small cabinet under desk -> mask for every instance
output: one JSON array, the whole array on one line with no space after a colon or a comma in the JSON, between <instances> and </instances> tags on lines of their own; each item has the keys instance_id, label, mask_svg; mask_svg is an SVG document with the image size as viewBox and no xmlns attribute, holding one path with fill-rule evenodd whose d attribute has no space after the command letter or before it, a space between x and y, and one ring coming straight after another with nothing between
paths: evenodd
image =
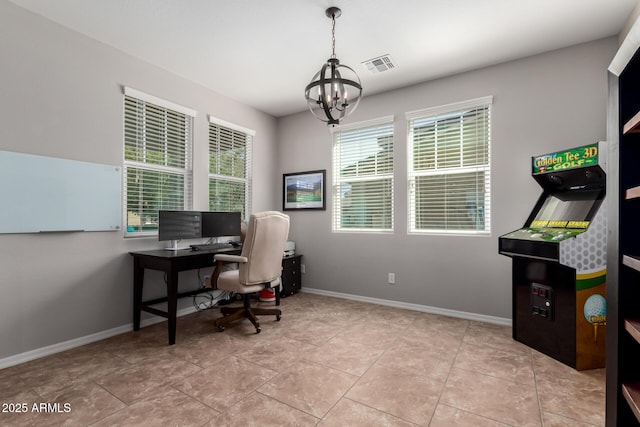
<instances>
[{"instance_id":1,"label":"small cabinet under desk","mask_svg":"<svg viewBox=\"0 0 640 427\"><path fill-rule=\"evenodd\" d=\"M286 297L300 291L302 282L301 263L302 255L295 255L283 257L282 264L282 276L281 274L282 284L281 297Z\"/></svg>"}]
</instances>

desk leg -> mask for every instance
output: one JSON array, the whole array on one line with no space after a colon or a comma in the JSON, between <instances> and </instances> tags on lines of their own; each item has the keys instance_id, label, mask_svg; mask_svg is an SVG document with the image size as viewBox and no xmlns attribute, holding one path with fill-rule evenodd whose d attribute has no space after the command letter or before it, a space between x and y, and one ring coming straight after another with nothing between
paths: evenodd
<instances>
[{"instance_id":1,"label":"desk leg","mask_svg":"<svg viewBox=\"0 0 640 427\"><path fill-rule=\"evenodd\" d=\"M178 283L178 272L171 268L167 275L167 304L169 345L175 344L176 337L177 315L177 305Z\"/></svg>"},{"instance_id":2,"label":"desk leg","mask_svg":"<svg viewBox=\"0 0 640 427\"><path fill-rule=\"evenodd\" d=\"M134 289L133 320L133 325L134 331L140 330L141 312L141 308L143 289L144 272L144 268L140 267L140 260L136 257L134 257L133 285Z\"/></svg>"}]
</instances>

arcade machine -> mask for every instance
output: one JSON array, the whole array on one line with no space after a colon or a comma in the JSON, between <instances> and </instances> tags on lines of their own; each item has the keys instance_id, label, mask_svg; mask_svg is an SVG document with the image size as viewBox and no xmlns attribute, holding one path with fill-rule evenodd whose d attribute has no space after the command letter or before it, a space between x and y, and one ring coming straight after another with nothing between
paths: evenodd
<instances>
[{"instance_id":1,"label":"arcade machine","mask_svg":"<svg viewBox=\"0 0 640 427\"><path fill-rule=\"evenodd\" d=\"M605 191L606 147L601 142L532 158L532 176L544 190L523 228L499 237L499 253L511 257L513 264L513 338L577 370L600 368L605 366L605 334L606 314L605 290L606 284L606 232Z\"/></svg>"}]
</instances>

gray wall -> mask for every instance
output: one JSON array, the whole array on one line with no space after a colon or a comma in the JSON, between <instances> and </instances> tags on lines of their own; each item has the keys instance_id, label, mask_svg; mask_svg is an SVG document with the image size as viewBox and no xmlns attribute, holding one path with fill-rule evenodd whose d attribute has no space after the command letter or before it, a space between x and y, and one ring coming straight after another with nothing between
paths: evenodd
<instances>
[{"instance_id":1,"label":"gray wall","mask_svg":"<svg viewBox=\"0 0 640 427\"><path fill-rule=\"evenodd\" d=\"M395 232L391 234L339 234L331 232L331 178L329 178L327 211L292 211L292 239L296 241L296 251L305 255L306 273L303 277L303 287L397 301L511 319L511 260L497 253L499 236L522 226L542 190L531 177L530 156L582 145L605 139L607 94L606 69L617 48L616 38L609 38L373 96L365 96L357 110L346 122L351 123L395 114ZM479 97L493 95L491 135L491 172L492 176L491 237L480 236L407 235L407 178L405 112ZM279 120L280 150L280 169L282 173L322 169L331 177L331 157L332 139L326 127L309 113L305 112ZM396 285L386 284L389 271L396 273Z\"/></svg>"},{"instance_id":2,"label":"gray wall","mask_svg":"<svg viewBox=\"0 0 640 427\"><path fill-rule=\"evenodd\" d=\"M255 181L252 204L255 211L278 208L280 175L277 170L277 122L275 118L222 96L193 83L45 20L6 1L0 1L0 149L12 151L116 165L123 165L123 106L122 84L196 110L194 153L194 209L204 210L208 208L207 166L208 114L257 131L254 141L254 175L261 178ZM132 262L129 251L161 247L156 238L124 238L121 232L0 235L0 359L132 324ZM162 275L152 272L145 277L145 296L154 296L163 292ZM199 282L195 272L185 272L180 278L183 289L195 288ZM42 206L42 215L47 215L46 206Z\"/></svg>"}]
</instances>

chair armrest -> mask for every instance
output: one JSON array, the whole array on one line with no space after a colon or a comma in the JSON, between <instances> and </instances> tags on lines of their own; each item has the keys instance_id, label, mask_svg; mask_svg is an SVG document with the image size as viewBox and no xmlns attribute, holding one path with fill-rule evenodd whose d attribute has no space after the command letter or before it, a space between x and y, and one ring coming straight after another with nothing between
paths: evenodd
<instances>
[{"instance_id":1,"label":"chair armrest","mask_svg":"<svg viewBox=\"0 0 640 427\"><path fill-rule=\"evenodd\" d=\"M237 255L223 254L215 254L214 259L215 265L212 273L205 283L205 286L210 287L213 289L217 289L217 284L218 278L222 270L224 264L231 263L246 263L248 260L248 258Z\"/></svg>"},{"instance_id":2,"label":"chair armrest","mask_svg":"<svg viewBox=\"0 0 640 427\"><path fill-rule=\"evenodd\" d=\"M217 289L217 281L220 274L222 270L222 267L224 263L223 261L215 261L214 269L213 270L210 276L206 278L205 283L205 287L209 287L213 289Z\"/></svg>"},{"instance_id":3,"label":"chair armrest","mask_svg":"<svg viewBox=\"0 0 640 427\"><path fill-rule=\"evenodd\" d=\"M215 262L220 261L227 262L240 263L244 263L248 262L248 258L237 255L223 254L218 254L214 255L214 257Z\"/></svg>"}]
</instances>

